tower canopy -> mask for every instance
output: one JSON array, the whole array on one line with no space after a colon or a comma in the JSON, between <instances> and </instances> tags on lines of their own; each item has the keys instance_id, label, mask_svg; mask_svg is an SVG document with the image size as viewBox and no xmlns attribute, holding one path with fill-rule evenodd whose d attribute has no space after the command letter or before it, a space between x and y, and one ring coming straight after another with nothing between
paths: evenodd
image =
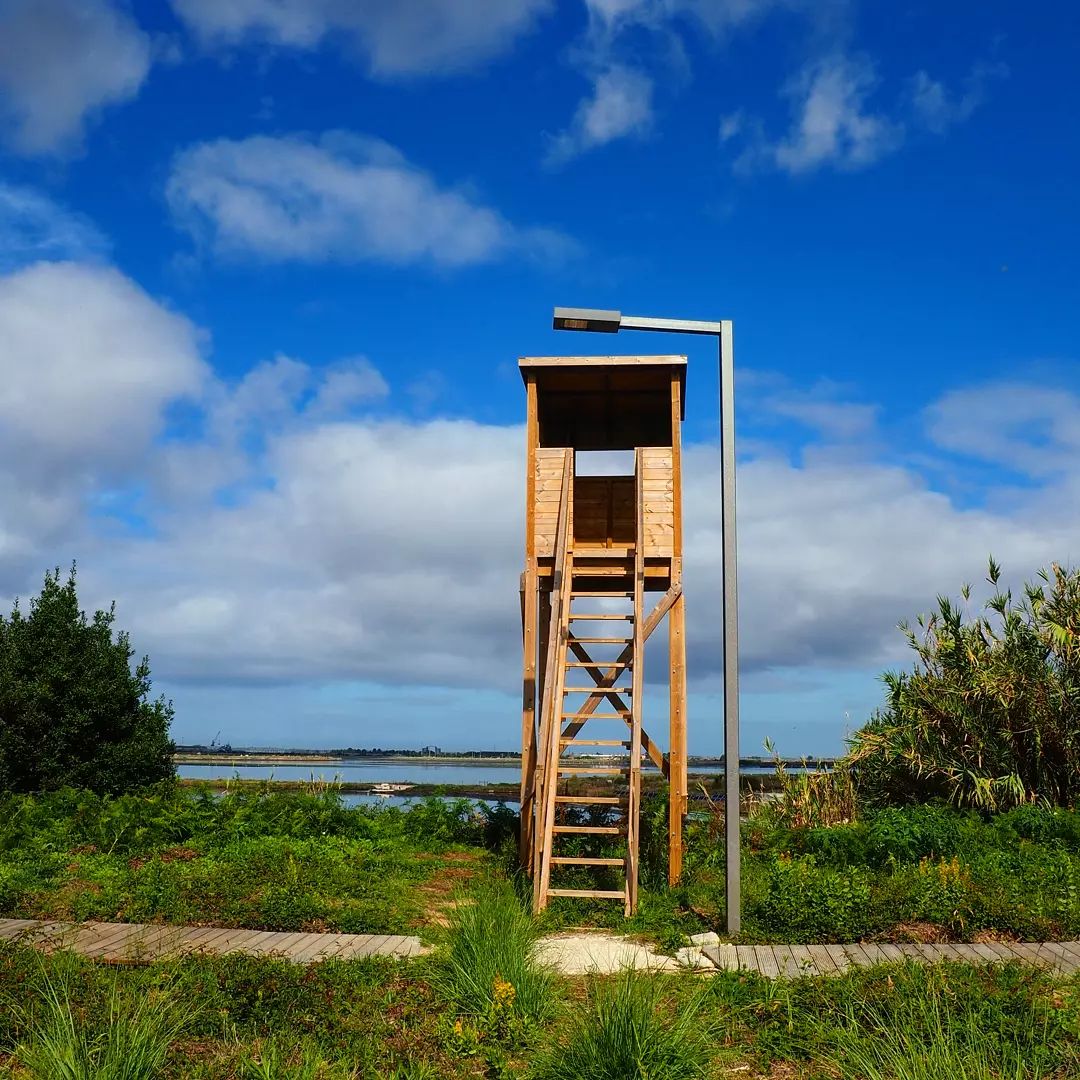
<instances>
[{"instance_id":1,"label":"tower canopy","mask_svg":"<svg viewBox=\"0 0 1080 1080\"><path fill-rule=\"evenodd\" d=\"M535 380L537 399L538 445L542 447L569 447L581 451L630 450L642 446L672 446L672 379L679 380L680 419L684 418L686 357L674 355L641 356L523 357L518 362L525 383Z\"/></svg>"}]
</instances>

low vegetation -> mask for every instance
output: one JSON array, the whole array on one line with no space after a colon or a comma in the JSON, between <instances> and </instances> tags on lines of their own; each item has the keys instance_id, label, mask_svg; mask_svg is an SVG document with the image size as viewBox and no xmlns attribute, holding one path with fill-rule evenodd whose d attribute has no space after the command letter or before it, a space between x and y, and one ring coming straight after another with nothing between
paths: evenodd
<instances>
[{"instance_id":1,"label":"low vegetation","mask_svg":"<svg viewBox=\"0 0 1080 1080\"><path fill-rule=\"evenodd\" d=\"M717 1080L730 1076L916 1080L1066 1080L1080 1069L1080 980L1059 980L1017 965L998 967L888 965L832 977L770 982L756 975L723 973L708 979L627 973L609 978L559 979L548 1013L510 1025L493 1013L479 1023L438 976L439 956L411 961L376 960L326 961L306 968L270 958L192 956L172 963L114 969L63 955L45 957L11 943L0 945L0 1076L20 1080L140 1080L144 1077L192 1080L438 1080L476 1077L613 1080Z\"/></svg>"},{"instance_id":2,"label":"low vegetation","mask_svg":"<svg viewBox=\"0 0 1080 1080\"><path fill-rule=\"evenodd\" d=\"M286 930L335 930L343 932L406 933L426 924L433 905L472 874L485 842L497 846L516 818L508 812L479 813L473 803L430 800L407 812L392 807L348 807L334 790L279 793L270 785L217 797L208 792L170 789L115 798L67 790L35 797L14 795L0 800L0 914L16 917L164 922Z\"/></svg>"}]
</instances>

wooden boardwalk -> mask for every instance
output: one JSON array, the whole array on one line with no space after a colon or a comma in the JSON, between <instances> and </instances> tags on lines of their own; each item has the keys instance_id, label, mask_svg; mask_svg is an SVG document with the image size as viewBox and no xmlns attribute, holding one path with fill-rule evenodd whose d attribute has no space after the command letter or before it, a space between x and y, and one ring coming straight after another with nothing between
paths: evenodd
<instances>
[{"instance_id":1,"label":"wooden boardwalk","mask_svg":"<svg viewBox=\"0 0 1080 1080\"><path fill-rule=\"evenodd\" d=\"M15 919L0 919L0 941L16 941L48 951L68 949L95 960L118 962L136 962L172 958L196 952L219 954L238 953L261 956L277 956L298 963L309 963L330 958L347 959L374 956L410 957L427 951L417 938L394 935L366 935L330 933L274 932L240 929L187 927L147 924L89 922L70 923Z\"/></svg>"},{"instance_id":2,"label":"wooden boardwalk","mask_svg":"<svg viewBox=\"0 0 1080 1080\"><path fill-rule=\"evenodd\" d=\"M257 956L275 956L302 964L329 959L350 959L374 956L413 957L428 951L415 936L279 932L221 928L98 922L72 923L0 918L0 941L15 941L47 951L67 949L94 960L135 963L174 958L197 952L216 954L241 953ZM838 974L850 968L908 959L923 963L955 961L979 964L1017 961L1041 966L1061 975L1080 971L1080 941L1041 943L782 945L714 945L702 947L698 970L749 970L771 978ZM668 957L655 956L658 970L671 970L677 965ZM614 969L626 962L622 957Z\"/></svg>"},{"instance_id":3,"label":"wooden boardwalk","mask_svg":"<svg viewBox=\"0 0 1080 1080\"><path fill-rule=\"evenodd\" d=\"M835 975L855 966L865 966L908 959L923 963L953 961L980 964L1018 961L1044 967L1058 974L1072 974L1080 969L1080 941L1041 943L927 944L768 945L751 946L723 944L703 947L702 957L719 970L751 970L768 977L798 977L802 975Z\"/></svg>"}]
</instances>

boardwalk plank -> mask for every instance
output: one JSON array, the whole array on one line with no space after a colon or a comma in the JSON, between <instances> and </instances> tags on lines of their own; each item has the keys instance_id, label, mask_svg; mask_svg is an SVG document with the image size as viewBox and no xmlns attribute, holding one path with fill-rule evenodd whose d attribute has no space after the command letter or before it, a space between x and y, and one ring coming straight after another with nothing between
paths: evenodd
<instances>
[{"instance_id":1,"label":"boardwalk plank","mask_svg":"<svg viewBox=\"0 0 1080 1080\"><path fill-rule=\"evenodd\" d=\"M871 964L877 964L889 962L889 958L877 943L861 943L861 947Z\"/></svg>"},{"instance_id":2,"label":"boardwalk plank","mask_svg":"<svg viewBox=\"0 0 1080 1080\"><path fill-rule=\"evenodd\" d=\"M768 945L753 946L756 959L758 971L767 978L776 978L779 974L779 969L772 946Z\"/></svg>"},{"instance_id":3,"label":"boardwalk plank","mask_svg":"<svg viewBox=\"0 0 1080 1080\"><path fill-rule=\"evenodd\" d=\"M834 975L838 973L838 967L829 950L825 945L817 944L805 946L813 962L816 975Z\"/></svg>"},{"instance_id":4,"label":"boardwalk plank","mask_svg":"<svg viewBox=\"0 0 1080 1080\"><path fill-rule=\"evenodd\" d=\"M113 924L97 924L93 938L80 933L73 943L72 948L85 957L90 958L101 957L111 952L125 942L132 932L132 926L128 924Z\"/></svg>"},{"instance_id":5,"label":"boardwalk plank","mask_svg":"<svg viewBox=\"0 0 1080 1080\"><path fill-rule=\"evenodd\" d=\"M294 943L289 950L289 958L294 962L303 964L310 962L315 955L327 946L328 935L324 933L309 934L307 939L301 942Z\"/></svg>"},{"instance_id":6,"label":"boardwalk plank","mask_svg":"<svg viewBox=\"0 0 1080 1080\"><path fill-rule=\"evenodd\" d=\"M818 974L816 964L808 946L804 945L790 945L789 948L799 976L810 976Z\"/></svg>"},{"instance_id":7,"label":"boardwalk plank","mask_svg":"<svg viewBox=\"0 0 1080 1080\"><path fill-rule=\"evenodd\" d=\"M755 950L753 946L746 946L740 945L736 947L737 960L739 968L743 968L753 971L759 971Z\"/></svg>"},{"instance_id":8,"label":"boardwalk plank","mask_svg":"<svg viewBox=\"0 0 1080 1080\"><path fill-rule=\"evenodd\" d=\"M832 944L824 946L835 965L838 973L844 973L851 965L851 961L846 951L842 945Z\"/></svg>"},{"instance_id":9,"label":"boardwalk plank","mask_svg":"<svg viewBox=\"0 0 1080 1080\"><path fill-rule=\"evenodd\" d=\"M734 945L727 943L721 943L714 946L707 946L703 948L703 955L709 960L720 970L736 970L739 966L738 954Z\"/></svg>"},{"instance_id":10,"label":"boardwalk plank","mask_svg":"<svg viewBox=\"0 0 1080 1080\"><path fill-rule=\"evenodd\" d=\"M15 939L29 929L38 925L38 920L16 919L5 919L0 927L0 940L11 940Z\"/></svg>"}]
</instances>

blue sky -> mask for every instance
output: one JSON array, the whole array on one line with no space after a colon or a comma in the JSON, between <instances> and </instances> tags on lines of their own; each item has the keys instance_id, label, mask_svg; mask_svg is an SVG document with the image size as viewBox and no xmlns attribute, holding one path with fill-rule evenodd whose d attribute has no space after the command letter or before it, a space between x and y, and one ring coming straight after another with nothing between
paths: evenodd
<instances>
[{"instance_id":1,"label":"blue sky","mask_svg":"<svg viewBox=\"0 0 1080 1080\"><path fill-rule=\"evenodd\" d=\"M312 0L0 1L0 599L31 593L45 567L78 559L87 604L116 602L177 711L176 738L253 744L513 746L518 736L517 574L521 564L523 401L516 356L577 351L688 352L687 514L692 750L717 751L716 375L709 345L689 338L574 339L549 330L553 304L610 307L636 314L734 319L738 376L745 733L749 752L770 735L784 752L834 751L881 699L876 674L907 659L895 624L981 574L991 550L1015 580L1078 557L1080 400L1075 333L1079 275L1077 10L1073 5L804 3L797 0L407 0L391 5Z\"/></svg>"}]
</instances>

